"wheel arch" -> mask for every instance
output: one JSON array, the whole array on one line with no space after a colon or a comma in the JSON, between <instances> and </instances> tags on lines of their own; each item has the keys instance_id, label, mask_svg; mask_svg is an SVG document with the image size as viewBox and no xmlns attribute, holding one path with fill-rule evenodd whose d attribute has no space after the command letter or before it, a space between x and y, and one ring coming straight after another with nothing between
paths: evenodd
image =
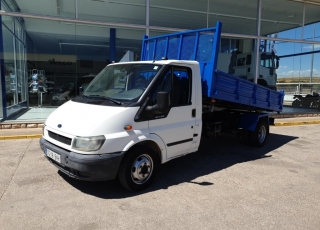
<instances>
[{"instance_id":1,"label":"wheel arch","mask_svg":"<svg viewBox=\"0 0 320 230\"><path fill-rule=\"evenodd\" d=\"M247 114L243 114L241 118L241 122L240 123L239 128L245 129L250 131L254 131L256 128L257 124L261 121L265 121L268 125L267 130L267 134L269 134L269 115L265 113L249 113Z\"/></svg>"},{"instance_id":2,"label":"wheel arch","mask_svg":"<svg viewBox=\"0 0 320 230\"><path fill-rule=\"evenodd\" d=\"M158 141L151 139L146 139L135 142L137 141L132 141L127 144L123 150L125 153L126 154L131 150L135 148L144 147L150 148L153 151L158 155L160 163L164 163L166 154L166 150L163 144L162 143L158 143Z\"/></svg>"}]
</instances>

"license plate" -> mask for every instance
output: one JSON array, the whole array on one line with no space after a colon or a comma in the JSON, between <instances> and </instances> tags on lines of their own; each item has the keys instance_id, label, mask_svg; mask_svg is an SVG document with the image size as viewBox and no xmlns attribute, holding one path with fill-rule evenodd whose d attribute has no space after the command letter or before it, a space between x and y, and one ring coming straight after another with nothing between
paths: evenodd
<instances>
[{"instance_id":1,"label":"license plate","mask_svg":"<svg viewBox=\"0 0 320 230\"><path fill-rule=\"evenodd\" d=\"M48 157L58 162L59 163L61 163L61 160L60 155L48 149L46 149L46 153L47 157Z\"/></svg>"}]
</instances>

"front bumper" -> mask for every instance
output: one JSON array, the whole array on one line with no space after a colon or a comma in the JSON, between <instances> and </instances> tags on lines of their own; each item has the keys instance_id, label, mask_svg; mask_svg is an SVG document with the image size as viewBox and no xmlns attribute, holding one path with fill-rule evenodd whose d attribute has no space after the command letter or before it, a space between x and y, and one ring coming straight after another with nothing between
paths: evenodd
<instances>
[{"instance_id":1,"label":"front bumper","mask_svg":"<svg viewBox=\"0 0 320 230\"><path fill-rule=\"evenodd\" d=\"M43 138L39 140L40 146L46 157L49 161L53 164L61 171L71 177L82 180L93 181L97 181L110 180L115 178L121 161L124 154L124 152L119 152L110 154L90 155L86 155L68 151L50 143ZM59 163L46 156L46 148L60 155L61 163Z\"/></svg>"}]
</instances>

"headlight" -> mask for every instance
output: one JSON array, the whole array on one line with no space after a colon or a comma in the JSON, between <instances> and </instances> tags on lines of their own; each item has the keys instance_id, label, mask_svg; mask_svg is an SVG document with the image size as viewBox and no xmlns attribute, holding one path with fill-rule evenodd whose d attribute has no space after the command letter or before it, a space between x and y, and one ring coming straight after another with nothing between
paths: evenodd
<instances>
[{"instance_id":1,"label":"headlight","mask_svg":"<svg viewBox=\"0 0 320 230\"><path fill-rule=\"evenodd\" d=\"M87 151L85 152L91 151L95 151L100 149L103 144L105 140L105 137L101 135L102 136L88 137L75 137L73 141L72 148L76 150L83 151Z\"/></svg>"}]
</instances>

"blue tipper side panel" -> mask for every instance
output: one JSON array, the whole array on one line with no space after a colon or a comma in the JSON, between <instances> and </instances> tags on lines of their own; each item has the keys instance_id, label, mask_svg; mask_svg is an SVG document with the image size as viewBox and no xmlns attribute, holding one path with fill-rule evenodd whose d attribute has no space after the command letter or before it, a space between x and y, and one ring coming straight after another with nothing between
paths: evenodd
<instances>
[{"instance_id":1,"label":"blue tipper side panel","mask_svg":"<svg viewBox=\"0 0 320 230\"><path fill-rule=\"evenodd\" d=\"M202 94L207 97L243 105L254 107L261 110L274 111L281 112L283 105L284 91L278 92L254 83L217 70L217 64L220 44L221 30L222 24L218 21L215 27L165 35L151 38L145 36L142 44L141 61L152 60L161 60L163 56L170 60L191 60L199 62L202 81Z\"/></svg>"}]
</instances>

